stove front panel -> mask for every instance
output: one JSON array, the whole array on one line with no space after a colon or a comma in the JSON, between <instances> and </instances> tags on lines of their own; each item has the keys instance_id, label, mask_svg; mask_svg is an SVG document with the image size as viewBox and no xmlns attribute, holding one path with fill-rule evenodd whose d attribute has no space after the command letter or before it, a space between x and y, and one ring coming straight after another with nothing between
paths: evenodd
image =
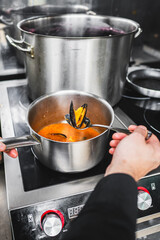
<instances>
[{"instance_id":1,"label":"stove front panel","mask_svg":"<svg viewBox=\"0 0 160 240\"><path fill-rule=\"evenodd\" d=\"M68 231L71 221L76 218L83 207L87 200L90 195L91 191L85 193L79 194L64 198L37 204L14 210L10 211L11 218L12 222L12 226L13 234L16 240L20 240L24 239L27 240L50 239L51 234L55 234L57 235L52 235L52 239L59 239L60 235ZM141 179L138 183L138 192L143 192L149 194L151 201L148 201L147 196L141 197L140 203L137 202L138 209L137 226L137 238L141 239L148 234L153 233L157 225L157 221L160 217L160 187L159 174L151 178ZM54 222L53 217L60 219L57 223ZM46 223L47 229L45 226Z\"/></svg>"},{"instance_id":2,"label":"stove front panel","mask_svg":"<svg viewBox=\"0 0 160 240\"><path fill-rule=\"evenodd\" d=\"M76 218L83 207L89 196L90 192L80 194L62 199L60 199L30 206L24 208L13 210L10 213L12 222L12 226L13 234L16 240L20 240L24 239L26 240L51 239L51 235L53 240L59 239L60 235L65 233L67 231L71 221ZM54 217L59 218L56 223Z\"/></svg>"}]
</instances>

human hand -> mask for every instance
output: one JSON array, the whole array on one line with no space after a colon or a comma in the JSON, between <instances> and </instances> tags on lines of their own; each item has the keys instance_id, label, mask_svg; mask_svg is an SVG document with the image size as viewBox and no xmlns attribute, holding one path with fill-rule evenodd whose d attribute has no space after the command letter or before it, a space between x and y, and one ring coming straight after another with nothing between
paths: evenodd
<instances>
[{"instance_id":1,"label":"human hand","mask_svg":"<svg viewBox=\"0 0 160 240\"><path fill-rule=\"evenodd\" d=\"M106 170L105 176L106 176L112 173L125 173L130 175L137 181L144 176L150 171L156 168L160 165L160 143L158 139L154 134L146 141L145 138L147 134L147 128L143 126L139 126L131 125L128 129L134 132L128 136L123 133L114 133L111 140L110 144L111 148L109 151L113 156L111 163Z\"/></svg>"},{"instance_id":2,"label":"human hand","mask_svg":"<svg viewBox=\"0 0 160 240\"><path fill-rule=\"evenodd\" d=\"M127 134L119 132L117 132L113 134L112 137L112 141L111 139L110 143L111 149L110 147L109 152L112 156L113 154L115 150L115 149L121 140L127 136ZM128 128L129 131L132 132L138 127L135 125L130 125ZM143 127L144 127L145 130L146 128L147 127L142 126Z\"/></svg>"},{"instance_id":3,"label":"human hand","mask_svg":"<svg viewBox=\"0 0 160 240\"><path fill-rule=\"evenodd\" d=\"M18 153L16 149L6 150L6 145L4 143L0 142L0 153L3 152L7 153L10 157L15 158L18 156ZM0 161L2 158L1 153L0 155Z\"/></svg>"}]
</instances>

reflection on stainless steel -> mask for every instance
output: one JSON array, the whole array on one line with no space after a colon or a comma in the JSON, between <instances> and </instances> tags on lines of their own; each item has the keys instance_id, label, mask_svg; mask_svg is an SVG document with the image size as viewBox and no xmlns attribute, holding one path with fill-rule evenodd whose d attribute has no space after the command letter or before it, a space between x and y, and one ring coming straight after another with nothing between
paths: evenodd
<instances>
[{"instance_id":1,"label":"reflection on stainless steel","mask_svg":"<svg viewBox=\"0 0 160 240\"><path fill-rule=\"evenodd\" d=\"M135 104L137 106L144 109L152 110L159 111L160 109L160 100L157 100L157 101L153 99L149 99L151 100L141 101L136 101Z\"/></svg>"},{"instance_id":2,"label":"reflection on stainless steel","mask_svg":"<svg viewBox=\"0 0 160 240\"><path fill-rule=\"evenodd\" d=\"M127 95L123 94L122 97L127 98L133 100L138 100L142 101L150 99L150 97L145 96L147 97L144 96L143 98L142 96L140 97Z\"/></svg>"},{"instance_id":3,"label":"reflection on stainless steel","mask_svg":"<svg viewBox=\"0 0 160 240\"><path fill-rule=\"evenodd\" d=\"M31 100L28 98L27 93L27 89L25 89L27 88L23 89L19 96L19 103L20 107L24 109L24 111L28 112L27 111L27 110L30 104L31 104Z\"/></svg>"},{"instance_id":4,"label":"reflection on stainless steel","mask_svg":"<svg viewBox=\"0 0 160 240\"><path fill-rule=\"evenodd\" d=\"M150 100L146 99L148 100L134 100L134 104L139 107L143 109L153 110L158 111L160 110L160 101L158 98L157 100L153 99L148 99Z\"/></svg>"},{"instance_id":5,"label":"reflection on stainless steel","mask_svg":"<svg viewBox=\"0 0 160 240\"><path fill-rule=\"evenodd\" d=\"M7 39L6 41L5 33L9 29L6 27L2 28L0 28L0 81L15 79L21 79L25 78L25 71L24 67L20 66L18 63L17 58L16 58L14 49L9 45Z\"/></svg>"}]
</instances>

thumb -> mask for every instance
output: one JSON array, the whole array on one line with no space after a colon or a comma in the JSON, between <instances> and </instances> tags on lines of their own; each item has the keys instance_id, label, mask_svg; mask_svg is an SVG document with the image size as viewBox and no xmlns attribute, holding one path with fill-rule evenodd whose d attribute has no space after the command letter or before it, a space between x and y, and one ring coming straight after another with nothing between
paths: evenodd
<instances>
[{"instance_id":1,"label":"thumb","mask_svg":"<svg viewBox=\"0 0 160 240\"><path fill-rule=\"evenodd\" d=\"M147 128L144 126L140 125L139 127L138 125L134 131L134 133L138 133L139 134L145 138L147 135Z\"/></svg>"}]
</instances>

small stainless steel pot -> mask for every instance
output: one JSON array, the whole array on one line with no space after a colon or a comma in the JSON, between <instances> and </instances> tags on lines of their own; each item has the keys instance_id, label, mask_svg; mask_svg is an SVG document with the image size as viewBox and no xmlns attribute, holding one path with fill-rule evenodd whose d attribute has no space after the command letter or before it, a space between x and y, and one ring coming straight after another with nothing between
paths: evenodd
<instances>
[{"instance_id":1,"label":"small stainless steel pot","mask_svg":"<svg viewBox=\"0 0 160 240\"><path fill-rule=\"evenodd\" d=\"M139 35L141 31L139 24L131 20L123 18L99 15L79 14L66 14L57 16L32 18L18 22L18 27L21 32L23 41L21 43L7 36L8 41L16 48L25 53L26 72L28 80L28 95L33 100L44 94L65 89L71 89L90 92L99 96L105 99L113 106L120 100L126 79L127 69L129 62L132 43L133 39ZM57 30L65 29L58 36L47 33L52 28ZM114 31L114 35L108 36L108 29ZM43 34L36 32L37 28L43 30ZM99 35L99 31L104 32L103 36ZM85 36L86 27L89 34ZM64 31L68 34L63 36ZM116 30L118 34L115 35Z\"/></svg>"},{"instance_id":2,"label":"small stainless steel pot","mask_svg":"<svg viewBox=\"0 0 160 240\"><path fill-rule=\"evenodd\" d=\"M88 140L76 142L59 142L50 140L40 136L37 132L43 127L50 124L59 122L64 121L65 114L69 112L69 108L71 100L74 102L75 109L86 102L88 105L87 116L91 119L92 123L98 123L103 124L112 125L114 118L114 113L112 108L108 102L94 95L78 91L68 90L62 91L43 96L36 100L29 106L27 116L27 122L30 129L30 136L24 136L19 138L1 139L1 141L8 145L8 148L27 146L33 145L33 150L39 161L47 167L57 171L64 172L79 172L87 170L93 167L99 163L104 157L106 153L107 149L107 143L109 131L106 130L96 137Z\"/></svg>"}]
</instances>

